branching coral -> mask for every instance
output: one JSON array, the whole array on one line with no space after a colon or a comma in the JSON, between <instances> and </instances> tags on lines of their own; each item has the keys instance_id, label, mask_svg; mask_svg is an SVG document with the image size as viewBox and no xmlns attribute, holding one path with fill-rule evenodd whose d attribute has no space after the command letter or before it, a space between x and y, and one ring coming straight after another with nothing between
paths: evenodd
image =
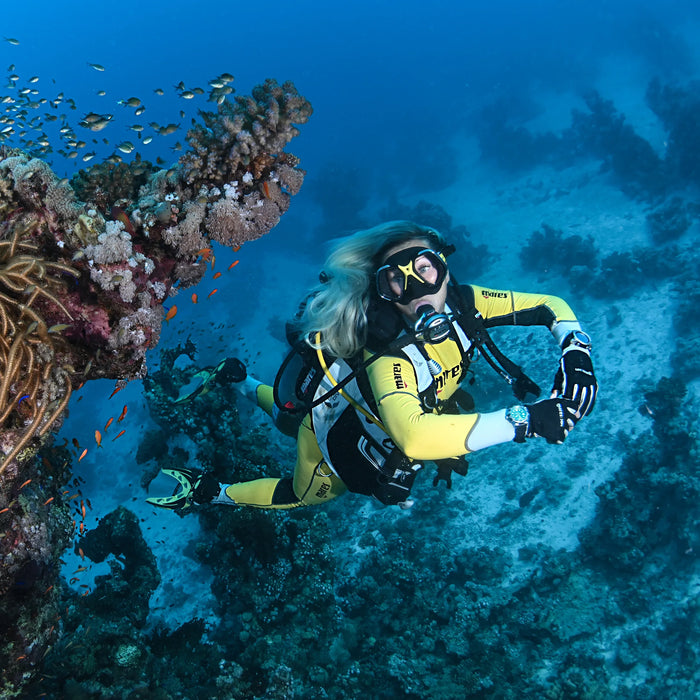
<instances>
[{"instance_id":1,"label":"branching coral","mask_svg":"<svg viewBox=\"0 0 700 700\"><path fill-rule=\"evenodd\" d=\"M0 475L35 434L44 435L62 412L70 396L71 386L65 371L55 368L54 361L56 353L54 344L60 336L51 334L38 305L43 301L57 307L69 321L72 316L55 294L55 289L62 284L57 275L77 276L76 271L68 265L39 258L37 246L29 242L33 228L20 225L12 226L4 225L0 245L0 321L2 332L0 339L0 425L4 427L14 414L15 422L21 421L27 426L0 465ZM50 400L49 385L52 374L60 374L64 387L64 395L46 418Z\"/></svg>"}]
</instances>

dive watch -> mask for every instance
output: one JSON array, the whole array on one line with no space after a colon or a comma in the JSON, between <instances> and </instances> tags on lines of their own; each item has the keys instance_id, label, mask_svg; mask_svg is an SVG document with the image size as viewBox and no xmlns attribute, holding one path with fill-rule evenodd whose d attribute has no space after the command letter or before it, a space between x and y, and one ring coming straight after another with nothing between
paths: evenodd
<instances>
[{"instance_id":1,"label":"dive watch","mask_svg":"<svg viewBox=\"0 0 700 700\"><path fill-rule=\"evenodd\" d=\"M529 424L529 411L524 405L516 405L506 409L505 416L506 420L514 426L515 432L514 441L520 443L525 442L526 437Z\"/></svg>"},{"instance_id":2,"label":"dive watch","mask_svg":"<svg viewBox=\"0 0 700 700\"><path fill-rule=\"evenodd\" d=\"M580 347L586 350L590 350L592 346L592 342L590 336L583 331L579 330L574 330L568 337L568 342L566 343L566 347L573 345Z\"/></svg>"}]
</instances>

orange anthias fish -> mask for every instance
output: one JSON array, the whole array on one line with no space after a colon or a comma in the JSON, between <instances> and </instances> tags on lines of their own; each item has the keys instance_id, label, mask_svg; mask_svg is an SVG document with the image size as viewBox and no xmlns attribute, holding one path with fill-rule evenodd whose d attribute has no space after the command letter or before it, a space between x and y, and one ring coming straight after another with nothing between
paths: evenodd
<instances>
[{"instance_id":1,"label":"orange anthias fish","mask_svg":"<svg viewBox=\"0 0 700 700\"><path fill-rule=\"evenodd\" d=\"M177 310L178 310L176 305L173 305L168 311L165 318L166 322L168 322L177 314Z\"/></svg>"},{"instance_id":2,"label":"orange anthias fish","mask_svg":"<svg viewBox=\"0 0 700 700\"><path fill-rule=\"evenodd\" d=\"M125 430L123 430L119 432L112 441L114 441L120 437L125 433Z\"/></svg>"},{"instance_id":3,"label":"orange anthias fish","mask_svg":"<svg viewBox=\"0 0 700 700\"><path fill-rule=\"evenodd\" d=\"M118 424L120 422L126 417L128 409L127 405L124 405L123 409L120 415L117 420Z\"/></svg>"},{"instance_id":4,"label":"orange anthias fish","mask_svg":"<svg viewBox=\"0 0 700 700\"><path fill-rule=\"evenodd\" d=\"M114 419L113 417L110 417L105 426L104 429L106 431L112 423Z\"/></svg>"},{"instance_id":5,"label":"orange anthias fish","mask_svg":"<svg viewBox=\"0 0 700 700\"><path fill-rule=\"evenodd\" d=\"M213 295L219 290L215 288L215 289L211 291L208 295L208 299L209 298Z\"/></svg>"},{"instance_id":6,"label":"orange anthias fish","mask_svg":"<svg viewBox=\"0 0 700 700\"><path fill-rule=\"evenodd\" d=\"M192 302L195 304L197 304L198 300L198 295L195 293L193 293L191 299L192 297Z\"/></svg>"},{"instance_id":7,"label":"orange anthias fish","mask_svg":"<svg viewBox=\"0 0 700 700\"><path fill-rule=\"evenodd\" d=\"M79 462L85 457L89 449L85 448L82 453L78 459Z\"/></svg>"},{"instance_id":8,"label":"orange anthias fish","mask_svg":"<svg viewBox=\"0 0 700 700\"><path fill-rule=\"evenodd\" d=\"M125 385L117 385L109 398L110 399L117 393L123 389Z\"/></svg>"},{"instance_id":9,"label":"orange anthias fish","mask_svg":"<svg viewBox=\"0 0 700 700\"><path fill-rule=\"evenodd\" d=\"M216 279L221 276L222 273L221 272L217 272L213 275L213 279Z\"/></svg>"},{"instance_id":10,"label":"orange anthias fish","mask_svg":"<svg viewBox=\"0 0 700 700\"><path fill-rule=\"evenodd\" d=\"M230 264L228 268L228 270L230 270L234 267L241 261L238 260L236 260Z\"/></svg>"},{"instance_id":11,"label":"orange anthias fish","mask_svg":"<svg viewBox=\"0 0 700 700\"><path fill-rule=\"evenodd\" d=\"M102 436L99 430L95 429L95 440L97 445L101 448L102 446L101 441L102 443Z\"/></svg>"},{"instance_id":12,"label":"orange anthias fish","mask_svg":"<svg viewBox=\"0 0 700 700\"><path fill-rule=\"evenodd\" d=\"M208 261L210 258L212 254L212 249L210 248L204 248L197 251L196 251L195 255L197 256L201 256L202 257L204 261Z\"/></svg>"}]
</instances>

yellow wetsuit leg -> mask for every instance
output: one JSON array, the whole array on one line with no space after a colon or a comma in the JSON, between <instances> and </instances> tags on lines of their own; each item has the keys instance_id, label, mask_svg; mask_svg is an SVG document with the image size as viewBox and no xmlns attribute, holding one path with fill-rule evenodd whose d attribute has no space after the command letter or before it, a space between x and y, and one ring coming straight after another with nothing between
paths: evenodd
<instances>
[{"instance_id":1,"label":"yellow wetsuit leg","mask_svg":"<svg viewBox=\"0 0 700 700\"><path fill-rule=\"evenodd\" d=\"M274 399L273 394L273 387L268 385L260 384L257 388L256 393L257 405L266 412L269 416L273 416Z\"/></svg>"},{"instance_id":2,"label":"yellow wetsuit leg","mask_svg":"<svg viewBox=\"0 0 700 700\"><path fill-rule=\"evenodd\" d=\"M344 493L347 489L343 483L330 469L324 460L311 426L310 416L306 416L297 434L297 457L293 479L265 478L229 485L226 490L226 495L238 504L271 509L288 509L301 506L320 504ZM258 405L272 416L272 387L260 385L257 390Z\"/></svg>"}]
</instances>

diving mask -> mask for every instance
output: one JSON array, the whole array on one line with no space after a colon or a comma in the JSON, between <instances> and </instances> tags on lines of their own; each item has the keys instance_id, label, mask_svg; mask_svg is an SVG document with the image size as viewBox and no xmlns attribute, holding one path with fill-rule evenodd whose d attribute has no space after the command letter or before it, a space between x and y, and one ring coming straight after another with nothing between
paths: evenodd
<instances>
[{"instance_id":1,"label":"diving mask","mask_svg":"<svg viewBox=\"0 0 700 700\"><path fill-rule=\"evenodd\" d=\"M417 247L412 247L400 251L390 256L382 266L376 271L376 285L379 296L387 301L405 304L420 297L436 293L441 287L447 275L447 267L444 256L429 248Z\"/></svg>"}]
</instances>

